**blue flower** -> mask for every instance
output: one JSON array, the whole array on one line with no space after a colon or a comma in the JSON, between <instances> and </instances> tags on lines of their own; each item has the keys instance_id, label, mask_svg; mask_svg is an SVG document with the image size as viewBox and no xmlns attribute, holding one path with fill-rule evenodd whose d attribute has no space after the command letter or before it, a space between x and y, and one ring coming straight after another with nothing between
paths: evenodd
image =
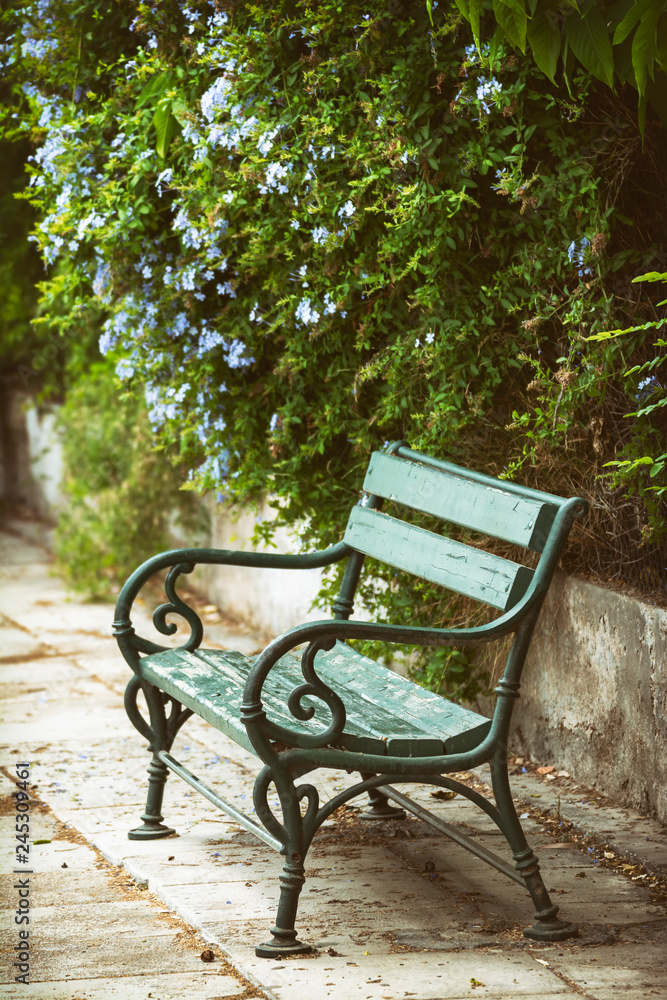
<instances>
[{"instance_id":1,"label":"blue flower","mask_svg":"<svg viewBox=\"0 0 667 1000\"><path fill-rule=\"evenodd\" d=\"M587 264L590 253L589 249L591 244L589 239L585 236L581 238L578 245L577 241L572 241L568 247L567 253L570 263L575 263L580 277L589 276L593 274L592 270Z\"/></svg>"}]
</instances>

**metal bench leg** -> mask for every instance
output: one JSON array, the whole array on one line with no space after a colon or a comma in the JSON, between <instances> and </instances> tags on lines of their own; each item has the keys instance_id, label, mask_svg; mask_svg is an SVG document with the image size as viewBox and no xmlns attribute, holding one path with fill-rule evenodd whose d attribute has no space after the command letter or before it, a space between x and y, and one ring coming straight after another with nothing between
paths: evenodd
<instances>
[{"instance_id":1,"label":"metal bench leg","mask_svg":"<svg viewBox=\"0 0 667 1000\"><path fill-rule=\"evenodd\" d=\"M255 949L256 957L275 958L287 955L304 954L312 951L313 947L298 940L295 923L300 893L305 880L303 863L287 860L280 876L280 897L275 925L271 930L272 940L258 945Z\"/></svg>"},{"instance_id":2,"label":"metal bench leg","mask_svg":"<svg viewBox=\"0 0 667 1000\"><path fill-rule=\"evenodd\" d=\"M370 808L365 811L361 814L361 818L367 820L401 820L406 818L406 814L404 810L391 804L387 796L377 789L371 789L368 793ZM374 777L374 773L359 772L364 780Z\"/></svg>"},{"instance_id":3,"label":"metal bench leg","mask_svg":"<svg viewBox=\"0 0 667 1000\"><path fill-rule=\"evenodd\" d=\"M295 924L300 892L305 881L304 868L305 857L313 830L306 836L304 820L301 810L301 799L308 798L307 824L314 822L318 804L318 793L312 785L302 785L297 789L290 775L278 767L274 769L267 767L260 773L255 784L255 807L267 829L282 832L283 850L285 862L280 878L280 895L275 926L271 929L272 939L255 947L256 957L269 958L310 953L313 947L297 939ZM267 802L267 791L271 782L275 785L281 804L284 824L278 825Z\"/></svg>"},{"instance_id":4,"label":"metal bench leg","mask_svg":"<svg viewBox=\"0 0 667 1000\"><path fill-rule=\"evenodd\" d=\"M538 859L528 844L513 802L507 769L506 760L493 760L491 764L492 786L497 805L503 820L503 831L512 851L516 869L521 875L536 908L535 923L523 931L524 936L531 939L549 941L557 941L577 936L578 932L577 926L571 923L557 918L559 908L551 900L541 875Z\"/></svg>"},{"instance_id":5,"label":"metal bench leg","mask_svg":"<svg viewBox=\"0 0 667 1000\"><path fill-rule=\"evenodd\" d=\"M127 832L129 840L145 840L160 839L171 835L176 831L163 823L162 806L165 784L170 771L157 756L158 750L169 750L178 731L192 712L148 683L142 683L136 675L128 683L125 694L125 708L131 722L148 741L152 757L148 770L149 779L145 812L141 815L142 825ZM137 704L137 696L140 690L144 692L150 715L150 725L143 716ZM172 707L168 716L165 710L167 703Z\"/></svg>"},{"instance_id":6,"label":"metal bench leg","mask_svg":"<svg viewBox=\"0 0 667 1000\"><path fill-rule=\"evenodd\" d=\"M176 831L162 823L163 817L161 811L165 784L169 773L168 768L154 755L148 768L149 780L145 812L140 816L143 822L141 826L130 830L127 835L129 840L145 840L160 839L172 835Z\"/></svg>"}]
</instances>

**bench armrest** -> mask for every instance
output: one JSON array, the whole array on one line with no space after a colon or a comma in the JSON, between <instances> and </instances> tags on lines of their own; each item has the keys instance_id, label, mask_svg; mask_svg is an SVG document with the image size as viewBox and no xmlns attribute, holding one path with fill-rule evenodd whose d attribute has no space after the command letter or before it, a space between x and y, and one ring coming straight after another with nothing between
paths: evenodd
<instances>
[{"instance_id":1,"label":"bench armrest","mask_svg":"<svg viewBox=\"0 0 667 1000\"><path fill-rule=\"evenodd\" d=\"M364 621L352 621L331 619L306 623L286 631L266 646L256 659L249 675L244 694L244 702L249 704L260 699L262 686L272 667L287 653L306 642L323 650L332 649L337 640L373 640L417 646L469 646L482 645L518 630L515 614L508 613L492 622L471 628L453 629L443 629L404 625L383 624Z\"/></svg>"},{"instance_id":2,"label":"bench armrest","mask_svg":"<svg viewBox=\"0 0 667 1000\"><path fill-rule=\"evenodd\" d=\"M299 704L301 695L309 693L325 702L331 710L332 720L329 728L313 738L310 745L316 747L326 746L344 726L345 708L339 697L318 677L314 660L318 650L332 650L337 640L373 640L417 646L479 646L516 632L504 677L498 684L508 686L508 690L517 688L524 660L536 621L553 575L560 535L569 529L566 519L571 516L569 509L563 508L557 516L559 528L550 541L551 554L545 553L523 598L495 620L476 627L447 629L339 619L310 622L288 630L271 642L254 661L245 686L241 714L249 736L260 756L266 761L271 752L266 736L265 719L261 698L263 685L274 665L287 653L303 643L309 644L302 655L301 668L306 684L296 687L288 703L291 712L301 719ZM290 731L278 732L280 727L272 726L273 737L289 743Z\"/></svg>"},{"instance_id":3,"label":"bench armrest","mask_svg":"<svg viewBox=\"0 0 667 1000\"><path fill-rule=\"evenodd\" d=\"M200 645L203 635L203 626L196 612L182 601L175 589L178 576L191 573L198 564L245 566L252 568L303 569L323 568L348 556L352 550L342 541L328 549L302 554L283 554L197 548L174 549L159 554L141 564L128 579L121 591L116 606L113 631L123 655L133 670L137 671L140 653L148 654L164 651L167 647L137 635L132 625L130 612L137 595L148 580L162 570L169 569L165 582L165 592L169 601L159 606L153 613L153 621L157 631L164 635L173 635L178 626L165 620L168 614L180 615L190 627L190 634L180 648L192 651Z\"/></svg>"}]
</instances>

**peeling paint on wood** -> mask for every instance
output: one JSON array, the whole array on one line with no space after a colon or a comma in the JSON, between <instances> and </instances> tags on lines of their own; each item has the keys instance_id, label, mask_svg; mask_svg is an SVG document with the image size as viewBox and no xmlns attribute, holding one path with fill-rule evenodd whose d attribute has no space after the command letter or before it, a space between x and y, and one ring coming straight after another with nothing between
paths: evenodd
<instances>
[{"instance_id":1,"label":"peeling paint on wood","mask_svg":"<svg viewBox=\"0 0 667 1000\"><path fill-rule=\"evenodd\" d=\"M456 475L381 453L374 453L366 475L364 490L450 522L541 552L558 509L555 505L505 492L500 485L492 487L467 479L462 475Z\"/></svg>"},{"instance_id":2,"label":"peeling paint on wood","mask_svg":"<svg viewBox=\"0 0 667 1000\"><path fill-rule=\"evenodd\" d=\"M315 662L317 673L344 701L347 720L343 735L337 744L351 750L400 756L424 756L465 751L477 745L486 735L490 726L489 720L403 678L339 642L331 652L318 652ZM249 751L254 752L239 716L243 690L253 659L233 651L201 650L193 653L183 650L171 650L143 658L142 676L178 700ZM315 719L307 721L296 720L288 711L287 704L291 691L303 682L299 655L287 654L271 671L263 687L262 700L269 720L295 732L295 745L299 745L298 735L321 732L330 722L330 713L322 702L308 696L302 702L316 709Z\"/></svg>"},{"instance_id":3,"label":"peeling paint on wood","mask_svg":"<svg viewBox=\"0 0 667 1000\"><path fill-rule=\"evenodd\" d=\"M345 542L360 552L503 611L513 606L524 594L532 578L533 571L503 558L411 525L370 508L357 506L352 510L344 538Z\"/></svg>"}]
</instances>

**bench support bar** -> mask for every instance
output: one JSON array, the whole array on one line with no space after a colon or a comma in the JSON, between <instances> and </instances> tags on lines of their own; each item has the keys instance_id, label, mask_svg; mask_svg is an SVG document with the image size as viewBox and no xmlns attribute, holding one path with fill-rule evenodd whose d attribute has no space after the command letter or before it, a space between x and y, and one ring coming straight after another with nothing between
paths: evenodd
<instances>
[{"instance_id":1,"label":"bench support bar","mask_svg":"<svg viewBox=\"0 0 667 1000\"><path fill-rule=\"evenodd\" d=\"M461 846L490 865L503 874L525 888L526 884L524 878L502 858L445 822L431 812L391 786L385 785L377 789L392 800L398 803L406 810L423 820Z\"/></svg>"},{"instance_id":2,"label":"bench support bar","mask_svg":"<svg viewBox=\"0 0 667 1000\"><path fill-rule=\"evenodd\" d=\"M518 866L526 870L522 873L514 869L510 865L497 855L460 832L391 786L383 785L378 790L410 812L417 816L467 850L529 891L537 909L535 924L524 929L524 936L535 940L558 941L578 936L578 929L576 925L557 919L558 908L551 903L537 866L532 863L534 856L529 847L524 853L525 857L520 860Z\"/></svg>"},{"instance_id":3,"label":"bench support bar","mask_svg":"<svg viewBox=\"0 0 667 1000\"><path fill-rule=\"evenodd\" d=\"M281 851L283 846L280 841L269 833L250 817L237 809L219 795L167 752L162 750L158 755L159 759L171 770L178 775L217 807L250 832L276 850Z\"/></svg>"}]
</instances>

